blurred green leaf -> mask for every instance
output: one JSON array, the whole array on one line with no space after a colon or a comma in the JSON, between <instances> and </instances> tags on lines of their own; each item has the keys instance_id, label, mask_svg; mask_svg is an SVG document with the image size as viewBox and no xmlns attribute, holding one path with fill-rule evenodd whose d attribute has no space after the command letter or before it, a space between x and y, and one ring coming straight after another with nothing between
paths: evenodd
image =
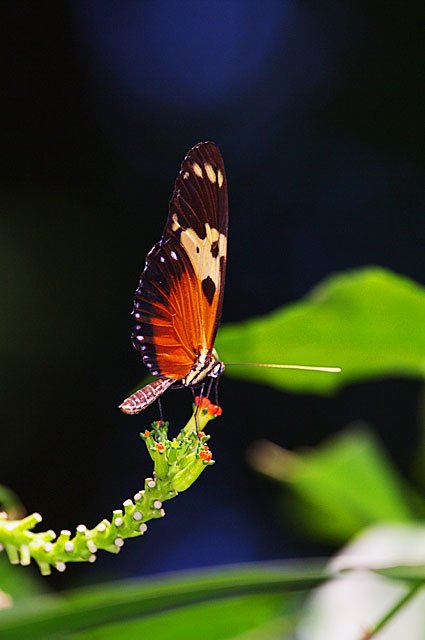
<instances>
[{"instance_id":1,"label":"blurred green leaf","mask_svg":"<svg viewBox=\"0 0 425 640\"><path fill-rule=\"evenodd\" d=\"M330 392L347 383L390 376L425 378L425 289L409 279L377 267L370 267L332 276L312 291L305 299L280 309L267 316L257 318L241 323L222 326L215 344L223 362L233 363L238 362L278 363L342 367L342 373L334 374L313 372L276 370L253 367L228 367L225 374L295 391L323 393Z\"/></svg>"},{"instance_id":2,"label":"blurred green leaf","mask_svg":"<svg viewBox=\"0 0 425 640\"><path fill-rule=\"evenodd\" d=\"M189 640L222 640L237 638L242 634L255 631L259 633L266 624L267 630L271 622L276 622L279 627L281 639L293 628L296 614L301 604L300 596L276 594L263 594L230 598L184 607L174 610L145 617L145 618L102 626L97 629L71 635L74 640L136 640L142 638L155 638L155 640L174 640L180 637Z\"/></svg>"},{"instance_id":3,"label":"blurred green leaf","mask_svg":"<svg viewBox=\"0 0 425 640\"><path fill-rule=\"evenodd\" d=\"M285 483L294 492L290 508L285 507L285 518L289 516L305 532L326 541L344 542L368 525L383 522L410 522L415 520L415 511L408 505L421 500L406 484L386 456L381 446L371 433L363 428L353 428L336 436L315 449L294 454L278 447L264 443L251 453L251 459L255 467L262 472Z\"/></svg>"},{"instance_id":4,"label":"blurred green leaf","mask_svg":"<svg viewBox=\"0 0 425 640\"><path fill-rule=\"evenodd\" d=\"M425 564L419 565L404 565L373 569L374 572L391 579L405 582L418 583L423 583L425 587Z\"/></svg>"},{"instance_id":5,"label":"blurred green leaf","mask_svg":"<svg viewBox=\"0 0 425 640\"><path fill-rule=\"evenodd\" d=\"M0 555L0 591L2 591L10 596L14 605L22 603L33 596L47 592L47 586L46 581L39 576L38 572L35 574L27 568L10 564L5 554ZM2 614L0 610L0 619Z\"/></svg>"},{"instance_id":6,"label":"blurred green leaf","mask_svg":"<svg viewBox=\"0 0 425 640\"><path fill-rule=\"evenodd\" d=\"M7 511L9 519L11 519L23 517L25 510L18 496L11 490L3 485L0 485L0 510Z\"/></svg>"},{"instance_id":7,"label":"blurred green leaf","mask_svg":"<svg viewBox=\"0 0 425 640\"><path fill-rule=\"evenodd\" d=\"M142 618L213 600L234 597L265 594L269 596L307 590L324 582L329 576L323 566L310 561L307 563L267 563L192 572L186 572L157 579L145 579L141 582L132 582L109 584L67 593L59 600L41 597L33 600L27 607L22 606L15 610L9 609L0 612L0 639L5 640L47 640L85 631L94 632L97 627L115 623L121 624L136 620L141 623ZM263 602L263 620L265 608L275 604ZM174 637L181 637L177 630Z\"/></svg>"}]
</instances>

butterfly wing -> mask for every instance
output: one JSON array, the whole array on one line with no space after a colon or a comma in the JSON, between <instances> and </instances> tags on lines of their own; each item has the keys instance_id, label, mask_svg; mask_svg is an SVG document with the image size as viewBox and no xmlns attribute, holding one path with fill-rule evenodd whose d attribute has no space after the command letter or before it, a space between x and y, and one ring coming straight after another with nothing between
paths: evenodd
<instances>
[{"instance_id":1,"label":"butterfly wing","mask_svg":"<svg viewBox=\"0 0 425 640\"><path fill-rule=\"evenodd\" d=\"M133 345L143 354L143 360L151 373L177 380L183 378L190 372L199 353L212 350L221 315L223 297L227 248L228 218L227 185L223 161L217 146L210 141L196 145L191 149L183 161L175 186L169 209L169 214L162 238L148 254L145 267L135 294L133 314L135 321L132 334Z\"/></svg>"}]
</instances>

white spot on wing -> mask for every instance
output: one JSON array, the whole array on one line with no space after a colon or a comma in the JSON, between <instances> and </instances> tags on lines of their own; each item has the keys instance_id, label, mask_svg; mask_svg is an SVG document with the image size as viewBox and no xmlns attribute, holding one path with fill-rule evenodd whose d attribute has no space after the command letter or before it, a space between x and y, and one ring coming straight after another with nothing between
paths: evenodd
<instances>
[{"instance_id":1,"label":"white spot on wing","mask_svg":"<svg viewBox=\"0 0 425 640\"><path fill-rule=\"evenodd\" d=\"M203 173L202 169L199 164L195 162L195 163L192 164L192 167L195 174L196 175L201 178L203 178Z\"/></svg>"},{"instance_id":2,"label":"white spot on wing","mask_svg":"<svg viewBox=\"0 0 425 640\"><path fill-rule=\"evenodd\" d=\"M224 180L222 172L221 172L219 168L217 174L218 180L218 184L220 188L222 187L223 181Z\"/></svg>"},{"instance_id":3,"label":"white spot on wing","mask_svg":"<svg viewBox=\"0 0 425 640\"><path fill-rule=\"evenodd\" d=\"M178 221L178 218L176 213L173 213L172 218L172 223L171 227L173 231L175 231L181 227L181 226Z\"/></svg>"},{"instance_id":4,"label":"white spot on wing","mask_svg":"<svg viewBox=\"0 0 425 640\"><path fill-rule=\"evenodd\" d=\"M160 262L164 263L165 262L165 258L162 256L160 256Z\"/></svg>"},{"instance_id":5,"label":"white spot on wing","mask_svg":"<svg viewBox=\"0 0 425 640\"><path fill-rule=\"evenodd\" d=\"M175 260L177 260L177 256L175 252L173 251L170 252L171 257Z\"/></svg>"},{"instance_id":6,"label":"white spot on wing","mask_svg":"<svg viewBox=\"0 0 425 640\"><path fill-rule=\"evenodd\" d=\"M205 163L204 166L207 176L211 183L215 183L216 181L216 175L213 168L209 163Z\"/></svg>"},{"instance_id":7,"label":"white spot on wing","mask_svg":"<svg viewBox=\"0 0 425 640\"><path fill-rule=\"evenodd\" d=\"M189 176L189 172L187 171L186 170L183 174L183 179L186 180Z\"/></svg>"},{"instance_id":8,"label":"white spot on wing","mask_svg":"<svg viewBox=\"0 0 425 640\"><path fill-rule=\"evenodd\" d=\"M137 335L137 339L138 341L142 341L144 340L144 336L140 335L138 337Z\"/></svg>"}]
</instances>

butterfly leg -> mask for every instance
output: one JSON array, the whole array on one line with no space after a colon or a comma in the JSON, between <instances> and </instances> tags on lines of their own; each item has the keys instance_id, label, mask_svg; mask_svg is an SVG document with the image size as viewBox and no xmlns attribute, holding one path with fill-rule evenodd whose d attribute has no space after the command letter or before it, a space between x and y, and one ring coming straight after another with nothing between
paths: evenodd
<instances>
[{"instance_id":1,"label":"butterfly leg","mask_svg":"<svg viewBox=\"0 0 425 640\"><path fill-rule=\"evenodd\" d=\"M210 395L212 387L214 382L214 378L212 377L208 379L207 388L206 394L205 394L207 398L210 398Z\"/></svg>"},{"instance_id":2,"label":"butterfly leg","mask_svg":"<svg viewBox=\"0 0 425 640\"><path fill-rule=\"evenodd\" d=\"M194 415L196 428L197 433L199 434L199 428L198 417L199 405L202 399L203 396L204 398L204 392L205 384L204 382L201 386L199 396L200 400L198 404L195 403L195 411ZM195 402L196 393L194 388L192 386L191 389L194 401Z\"/></svg>"},{"instance_id":3,"label":"butterfly leg","mask_svg":"<svg viewBox=\"0 0 425 640\"><path fill-rule=\"evenodd\" d=\"M160 418L160 422L162 423L164 422L163 418L162 403L160 398L158 397L157 401L158 403L159 412Z\"/></svg>"},{"instance_id":4,"label":"butterfly leg","mask_svg":"<svg viewBox=\"0 0 425 640\"><path fill-rule=\"evenodd\" d=\"M191 389L192 394L193 398L193 401L195 405L195 411L194 415L196 428L197 432L199 432L197 416L198 410L198 406L195 401L196 395L195 389L192 386Z\"/></svg>"},{"instance_id":5,"label":"butterfly leg","mask_svg":"<svg viewBox=\"0 0 425 640\"><path fill-rule=\"evenodd\" d=\"M219 405L218 391L220 378L216 378L215 381L216 383L214 387L214 404Z\"/></svg>"}]
</instances>

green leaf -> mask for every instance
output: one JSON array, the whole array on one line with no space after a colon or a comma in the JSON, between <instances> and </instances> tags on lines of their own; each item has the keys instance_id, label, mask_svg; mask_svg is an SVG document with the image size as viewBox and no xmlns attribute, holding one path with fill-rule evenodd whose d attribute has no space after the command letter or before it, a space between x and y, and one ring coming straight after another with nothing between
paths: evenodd
<instances>
[{"instance_id":1,"label":"green leaf","mask_svg":"<svg viewBox=\"0 0 425 640\"><path fill-rule=\"evenodd\" d=\"M312 588L327 580L329 576L324 567L309 560L308 564L280 563L257 564L176 574L160 579L145 579L141 582L130 582L99 586L68 593L60 599L35 598L26 608L23 604L18 610L3 610L0 615L0 639L5 640L47 640L58 637L63 638L67 634L92 630L108 624L125 622L167 612L171 610L217 599L259 594L280 595ZM183 637L176 633L176 637Z\"/></svg>"},{"instance_id":2,"label":"green leaf","mask_svg":"<svg viewBox=\"0 0 425 640\"><path fill-rule=\"evenodd\" d=\"M418 583L423 583L425 587L425 565L417 564L419 565L404 565L373 569L374 572L391 579L405 582Z\"/></svg>"},{"instance_id":3,"label":"green leaf","mask_svg":"<svg viewBox=\"0 0 425 640\"><path fill-rule=\"evenodd\" d=\"M46 592L47 588L46 582L39 577L30 572L27 567L15 566L10 564L5 554L0 555L0 590L9 596L12 600L13 606L25 601L33 596ZM0 616L2 615L0 610Z\"/></svg>"},{"instance_id":4,"label":"green leaf","mask_svg":"<svg viewBox=\"0 0 425 640\"><path fill-rule=\"evenodd\" d=\"M415 513L409 506L413 493L387 458L378 441L365 429L353 428L336 436L315 449L295 454L282 449L264 444L250 456L257 469L280 480L290 488L293 496L290 509L285 508L285 517L290 516L304 532L327 541L344 542L366 526L382 522L410 522L415 520Z\"/></svg>"},{"instance_id":5,"label":"green leaf","mask_svg":"<svg viewBox=\"0 0 425 640\"><path fill-rule=\"evenodd\" d=\"M328 393L347 383L391 376L403 376L423 379L425 375L425 289L409 279L377 267L369 267L354 271L335 275L326 280L301 301L287 306L268 315L241 323L223 326L219 332L216 346L222 360L229 363L279 363L324 366L339 366L343 370L340 374L266 369L257 367L227 367L226 375L269 384L279 388L305 392Z\"/></svg>"},{"instance_id":6,"label":"green leaf","mask_svg":"<svg viewBox=\"0 0 425 640\"><path fill-rule=\"evenodd\" d=\"M139 619L102 626L97 629L71 635L74 640L138 640L142 638L155 638L155 640L173 640L180 638L191 640L224 640L238 637L242 634L259 630L263 627L274 622L278 624L281 634L291 631L297 610L301 602L299 596L276 594L269 595L261 594L235 597L189 606Z\"/></svg>"},{"instance_id":7,"label":"green leaf","mask_svg":"<svg viewBox=\"0 0 425 640\"><path fill-rule=\"evenodd\" d=\"M7 512L10 519L14 519L16 517L21 517L25 510L18 496L10 489L4 485L0 485L0 511L4 510Z\"/></svg>"}]
</instances>

